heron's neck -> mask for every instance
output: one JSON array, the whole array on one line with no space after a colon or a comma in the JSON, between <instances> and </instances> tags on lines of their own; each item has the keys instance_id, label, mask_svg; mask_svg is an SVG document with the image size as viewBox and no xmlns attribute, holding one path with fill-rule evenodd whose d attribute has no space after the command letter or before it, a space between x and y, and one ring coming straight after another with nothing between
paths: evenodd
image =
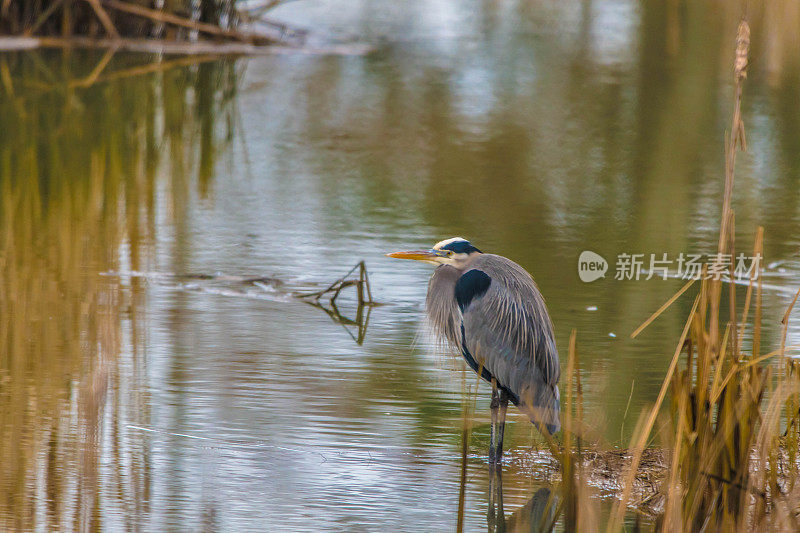
<instances>
[{"instance_id":1,"label":"heron's neck","mask_svg":"<svg viewBox=\"0 0 800 533\"><path fill-rule=\"evenodd\" d=\"M457 265L452 265L454 268L462 273L472 268L472 264L474 263L476 259L482 255L482 253L473 253L468 256L465 260Z\"/></svg>"}]
</instances>

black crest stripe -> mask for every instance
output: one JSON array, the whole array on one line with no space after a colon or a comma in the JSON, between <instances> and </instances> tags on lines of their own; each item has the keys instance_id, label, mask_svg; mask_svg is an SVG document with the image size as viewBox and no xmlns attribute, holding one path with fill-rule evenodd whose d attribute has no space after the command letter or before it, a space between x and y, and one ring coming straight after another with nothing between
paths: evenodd
<instances>
[{"instance_id":1,"label":"black crest stripe","mask_svg":"<svg viewBox=\"0 0 800 533\"><path fill-rule=\"evenodd\" d=\"M468 254L474 252L479 252L481 251L467 241L454 241L442 247L443 250L448 250L452 251L456 253L464 253Z\"/></svg>"}]
</instances>

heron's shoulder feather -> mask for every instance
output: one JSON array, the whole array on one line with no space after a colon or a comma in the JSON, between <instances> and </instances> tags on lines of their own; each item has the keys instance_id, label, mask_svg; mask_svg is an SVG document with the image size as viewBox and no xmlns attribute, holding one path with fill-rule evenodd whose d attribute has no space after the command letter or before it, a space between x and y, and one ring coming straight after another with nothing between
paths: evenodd
<instances>
[{"instance_id":1,"label":"heron's shoulder feather","mask_svg":"<svg viewBox=\"0 0 800 533\"><path fill-rule=\"evenodd\" d=\"M505 257L492 254L481 254L470 264L470 268L481 270L494 280L500 285L509 289L518 290L523 289L522 294L529 297L531 290L535 290L538 294L538 289L532 277L525 269L515 262Z\"/></svg>"},{"instance_id":2,"label":"heron's shoulder feather","mask_svg":"<svg viewBox=\"0 0 800 533\"><path fill-rule=\"evenodd\" d=\"M465 311L473 300L483 295L489 288L491 284L491 279L483 270L471 269L460 276L456 283L454 291L457 304L462 313Z\"/></svg>"}]
</instances>

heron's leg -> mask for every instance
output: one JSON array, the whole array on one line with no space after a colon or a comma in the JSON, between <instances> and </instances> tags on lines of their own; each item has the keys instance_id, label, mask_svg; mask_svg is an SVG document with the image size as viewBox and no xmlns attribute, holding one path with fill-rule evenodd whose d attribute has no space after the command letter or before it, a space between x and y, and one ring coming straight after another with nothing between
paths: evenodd
<instances>
[{"instance_id":1,"label":"heron's leg","mask_svg":"<svg viewBox=\"0 0 800 533\"><path fill-rule=\"evenodd\" d=\"M495 456L498 463L502 461L504 431L505 421L509 399L509 395L505 390L501 389L498 395L498 402L499 406L498 411L498 424Z\"/></svg>"},{"instance_id":2,"label":"heron's leg","mask_svg":"<svg viewBox=\"0 0 800 533\"><path fill-rule=\"evenodd\" d=\"M497 439L498 435L498 413L500 405L500 399L495 379L492 377L492 396L490 405L491 413L491 428L490 435L489 458L489 463L496 463L498 459Z\"/></svg>"}]
</instances>

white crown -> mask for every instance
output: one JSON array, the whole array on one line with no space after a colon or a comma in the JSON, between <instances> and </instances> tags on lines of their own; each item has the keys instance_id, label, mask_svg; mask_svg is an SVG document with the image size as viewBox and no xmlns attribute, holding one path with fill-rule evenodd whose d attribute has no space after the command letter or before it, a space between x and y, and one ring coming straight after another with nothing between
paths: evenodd
<instances>
[{"instance_id":1,"label":"white crown","mask_svg":"<svg viewBox=\"0 0 800 533\"><path fill-rule=\"evenodd\" d=\"M454 237L449 239L443 240L437 243L433 246L433 249L439 250L443 248L445 246L454 242L458 241L465 242L470 242L465 239L461 237Z\"/></svg>"}]
</instances>

